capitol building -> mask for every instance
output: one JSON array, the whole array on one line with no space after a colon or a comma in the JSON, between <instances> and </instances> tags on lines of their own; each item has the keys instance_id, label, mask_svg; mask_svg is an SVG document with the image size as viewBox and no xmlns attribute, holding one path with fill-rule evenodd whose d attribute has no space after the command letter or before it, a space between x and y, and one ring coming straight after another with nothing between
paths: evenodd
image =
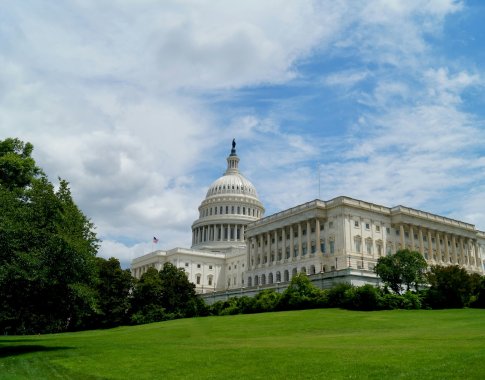
<instances>
[{"instance_id":1,"label":"capitol building","mask_svg":"<svg viewBox=\"0 0 485 380\"><path fill-rule=\"evenodd\" d=\"M485 232L477 230L472 224L404 206L388 207L343 196L326 201L317 199L265 217L265 210L252 183L240 173L235 141L233 142L225 173L210 185L205 198L199 206L199 218L192 223L192 248L176 248L169 250L158 250L134 259L131 265L131 273L138 279L150 266L160 270L166 261L184 270L199 293L221 294L227 296L245 294L251 295L264 288L284 288L294 275L301 272L306 273L315 284L321 287L328 287L337 282L348 282L357 285L368 283L378 284L379 280L374 271L378 258L406 248L420 252L429 265L458 265L470 272L484 274L485 244Z\"/></svg>"}]
</instances>

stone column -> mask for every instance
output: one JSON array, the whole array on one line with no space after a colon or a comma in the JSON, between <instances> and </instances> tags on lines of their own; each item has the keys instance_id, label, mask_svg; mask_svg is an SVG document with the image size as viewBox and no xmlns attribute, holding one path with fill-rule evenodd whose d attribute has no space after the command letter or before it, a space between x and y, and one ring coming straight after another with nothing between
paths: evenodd
<instances>
[{"instance_id":1,"label":"stone column","mask_svg":"<svg viewBox=\"0 0 485 380\"><path fill-rule=\"evenodd\" d=\"M290 225L290 259L293 260L294 260L294 236L293 225Z\"/></svg>"},{"instance_id":2,"label":"stone column","mask_svg":"<svg viewBox=\"0 0 485 380\"><path fill-rule=\"evenodd\" d=\"M460 237L459 240L460 258L461 265L464 266L466 265L465 255L464 246L464 241L462 237Z\"/></svg>"},{"instance_id":3,"label":"stone column","mask_svg":"<svg viewBox=\"0 0 485 380\"><path fill-rule=\"evenodd\" d=\"M270 234L268 231L266 234L267 243L268 243L266 252L267 260L267 265L269 266L271 262L271 241Z\"/></svg>"},{"instance_id":4,"label":"stone column","mask_svg":"<svg viewBox=\"0 0 485 380\"><path fill-rule=\"evenodd\" d=\"M436 248L436 253L437 257L436 259L437 263L441 264L442 262L441 246L440 241L440 235L438 231L437 231L435 236Z\"/></svg>"},{"instance_id":5,"label":"stone column","mask_svg":"<svg viewBox=\"0 0 485 380\"><path fill-rule=\"evenodd\" d=\"M306 248L306 253L308 257L311 253L311 228L310 221L307 221L306 226L306 230L307 234L306 243L307 247Z\"/></svg>"},{"instance_id":6,"label":"stone column","mask_svg":"<svg viewBox=\"0 0 485 380\"><path fill-rule=\"evenodd\" d=\"M422 228L419 228L418 233L419 245L419 249L422 256L424 257L424 250L423 233Z\"/></svg>"},{"instance_id":7,"label":"stone column","mask_svg":"<svg viewBox=\"0 0 485 380\"><path fill-rule=\"evenodd\" d=\"M282 260L285 260L286 258L286 229L284 226L282 229Z\"/></svg>"},{"instance_id":8,"label":"stone column","mask_svg":"<svg viewBox=\"0 0 485 380\"><path fill-rule=\"evenodd\" d=\"M274 246L275 258L275 262L279 261L278 260L278 231L276 228L273 233L274 240L275 242Z\"/></svg>"},{"instance_id":9,"label":"stone column","mask_svg":"<svg viewBox=\"0 0 485 380\"><path fill-rule=\"evenodd\" d=\"M429 229L427 233L428 245L428 256L429 254L428 260L433 260L433 250L432 241L431 232Z\"/></svg>"},{"instance_id":10,"label":"stone column","mask_svg":"<svg viewBox=\"0 0 485 380\"><path fill-rule=\"evenodd\" d=\"M415 249L414 232L413 227L414 226L410 225L410 229L409 231L411 243L411 250L414 251Z\"/></svg>"},{"instance_id":11,"label":"stone column","mask_svg":"<svg viewBox=\"0 0 485 380\"><path fill-rule=\"evenodd\" d=\"M298 255L297 259L300 260L302 257L302 230L301 223L298 223Z\"/></svg>"},{"instance_id":12,"label":"stone column","mask_svg":"<svg viewBox=\"0 0 485 380\"><path fill-rule=\"evenodd\" d=\"M318 218L316 218L315 221L315 230L316 250L316 254L321 254L321 247L320 238L321 240L320 233L320 222Z\"/></svg>"},{"instance_id":13,"label":"stone column","mask_svg":"<svg viewBox=\"0 0 485 380\"><path fill-rule=\"evenodd\" d=\"M241 241L245 241L245 226L243 225L242 224L240 228L241 232Z\"/></svg>"},{"instance_id":14,"label":"stone column","mask_svg":"<svg viewBox=\"0 0 485 380\"><path fill-rule=\"evenodd\" d=\"M449 247L448 244L448 235L446 234L444 234L444 243L445 259L445 263L448 264L450 263Z\"/></svg>"},{"instance_id":15,"label":"stone column","mask_svg":"<svg viewBox=\"0 0 485 380\"><path fill-rule=\"evenodd\" d=\"M248 271L251 267L250 263L251 251L251 242L252 241L248 240L247 247L246 246L247 260L246 266L248 269Z\"/></svg>"},{"instance_id":16,"label":"stone column","mask_svg":"<svg viewBox=\"0 0 485 380\"><path fill-rule=\"evenodd\" d=\"M452 235L452 262L453 264L457 264L457 260L456 243L456 239L454 235Z\"/></svg>"},{"instance_id":17,"label":"stone column","mask_svg":"<svg viewBox=\"0 0 485 380\"><path fill-rule=\"evenodd\" d=\"M400 224L400 237L401 249L405 249L405 239L404 228L403 224Z\"/></svg>"},{"instance_id":18,"label":"stone column","mask_svg":"<svg viewBox=\"0 0 485 380\"><path fill-rule=\"evenodd\" d=\"M476 241L474 242L475 260L475 266L482 268L482 265L479 253L479 249L478 242Z\"/></svg>"}]
</instances>

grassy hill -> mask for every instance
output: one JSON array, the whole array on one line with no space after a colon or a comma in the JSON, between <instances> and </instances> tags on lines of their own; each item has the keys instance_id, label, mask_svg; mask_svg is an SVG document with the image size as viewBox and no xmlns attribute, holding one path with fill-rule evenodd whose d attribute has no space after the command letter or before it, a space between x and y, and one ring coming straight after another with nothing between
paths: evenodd
<instances>
[{"instance_id":1,"label":"grassy hill","mask_svg":"<svg viewBox=\"0 0 485 380\"><path fill-rule=\"evenodd\" d=\"M187 319L133 327L40 336L0 337L0 379L239 379L333 379L337 378L374 379L482 379L485 375L485 310L401 311L358 312L332 309Z\"/></svg>"}]
</instances>

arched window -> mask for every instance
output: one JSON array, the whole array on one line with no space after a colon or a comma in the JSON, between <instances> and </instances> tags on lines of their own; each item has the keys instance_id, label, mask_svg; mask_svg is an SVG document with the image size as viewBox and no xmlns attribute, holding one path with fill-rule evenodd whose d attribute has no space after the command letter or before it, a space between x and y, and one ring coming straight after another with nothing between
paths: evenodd
<instances>
[{"instance_id":1,"label":"arched window","mask_svg":"<svg viewBox=\"0 0 485 380\"><path fill-rule=\"evenodd\" d=\"M281 282L281 273L282 272L278 271L276 273L276 282Z\"/></svg>"},{"instance_id":2,"label":"arched window","mask_svg":"<svg viewBox=\"0 0 485 380\"><path fill-rule=\"evenodd\" d=\"M266 276L267 275L263 274L261 276L261 284L264 285L266 284Z\"/></svg>"},{"instance_id":3,"label":"arched window","mask_svg":"<svg viewBox=\"0 0 485 380\"><path fill-rule=\"evenodd\" d=\"M284 282L288 282L289 280L289 272L290 271L286 270L284 272Z\"/></svg>"},{"instance_id":4,"label":"arched window","mask_svg":"<svg viewBox=\"0 0 485 380\"><path fill-rule=\"evenodd\" d=\"M292 273L292 278L297 275L297 268L293 268Z\"/></svg>"},{"instance_id":5,"label":"arched window","mask_svg":"<svg viewBox=\"0 0 485 380\"><path fill-rule=\"evenodd\" d=\"M306 271L306 267L302 267L301 269L301 273L302 273L306 274L307 272Z\"/></svg>"},{"instance_id":6,"label":"arched window","mask_svg":"<svg viewBox=\"0 0 485 380\"><path fill-rule=\"evenodd\" d=\"M257 274L254 278L254 283L256 286L259 285L259 278Z\"/></svg>"},{"instance_id":7,"label":"arched window","mask_svg":"<svg viewBox=\"0 0 485 380\"><path fill-rule=\"evenodd\" d=\"M310 275L316 274L315 273L315 266L313 265L311 265L310 270Z\"/></svg>"},{"instance_id":8,"label":"arched window","mask_svg":"<svg viewBox=\"0 0 485 380\"><path fill-rule=\"evenodd\" d=\"M253 277L249 276L247 282L247 284L250 288L252 285L252 278Z\"/></svg>"},{"instance_id":9,"label":"arched window","mask_svg":"<svg viewBox=\"0 0 485 380\"><path fill-rule=\"evenodd\" d=\"M268 284L273 284L273 273L269 273L268 278Z\"/></svg>"}]
</instances>

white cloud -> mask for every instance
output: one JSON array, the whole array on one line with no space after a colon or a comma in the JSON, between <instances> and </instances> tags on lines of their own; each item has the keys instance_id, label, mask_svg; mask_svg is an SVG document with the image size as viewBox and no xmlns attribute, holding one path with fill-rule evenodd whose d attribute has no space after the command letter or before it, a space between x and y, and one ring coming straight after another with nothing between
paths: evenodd
<instances>
[{"instance_id":1,"label":"white cloud","mask_svg":"<svg viewBox=\"0 0 485 380\"><path fill-rule=\"evenodd\" d=\"M440 34L445 18L461 9L461 3L452 1L374 1L291 2L274 0L237 2L215 1L78 2L58 3L14 2L5 7L0 18L0 136L16 136L34 143L37 162L45 168L51 179L60 176L70 181L75 199L97 226L103 241L102 256L119 255L125 263L148 247L141 243L156 233L165 247L190 244L190 224L197 216L197 208L210 181L224 170L220 144L236 137L243 147L242 165L248 177L255 183L268 209L276 211L316 197L317 185L314 168L321 158L336 161L322 166L325 172L322 194L345 194L394 203L395 194L404 193L401 199L415 206L441 194L437 188L468 185L456 174L470 166L477 157L470 152L481 140L474 118L458 109L463 92L481 82L480 75L469 70L449 69L444 63L434 64L426 36ZM365 110L351 131L353 136L322 139L306 127L301 103L294 99L271 100L264 113L234 102L236 109L227 125L206 94L232 97L238 89L257 88L259 84L281 85L304 75L299 65L321 56L348 57L353 64L325 75L324 85L351 91ZM282 118L295 117L291 130L283 127ZM476 166L471 178L484 169ZM364 81L369 88L358 88Z\"/></svg>"}]
</instances>

